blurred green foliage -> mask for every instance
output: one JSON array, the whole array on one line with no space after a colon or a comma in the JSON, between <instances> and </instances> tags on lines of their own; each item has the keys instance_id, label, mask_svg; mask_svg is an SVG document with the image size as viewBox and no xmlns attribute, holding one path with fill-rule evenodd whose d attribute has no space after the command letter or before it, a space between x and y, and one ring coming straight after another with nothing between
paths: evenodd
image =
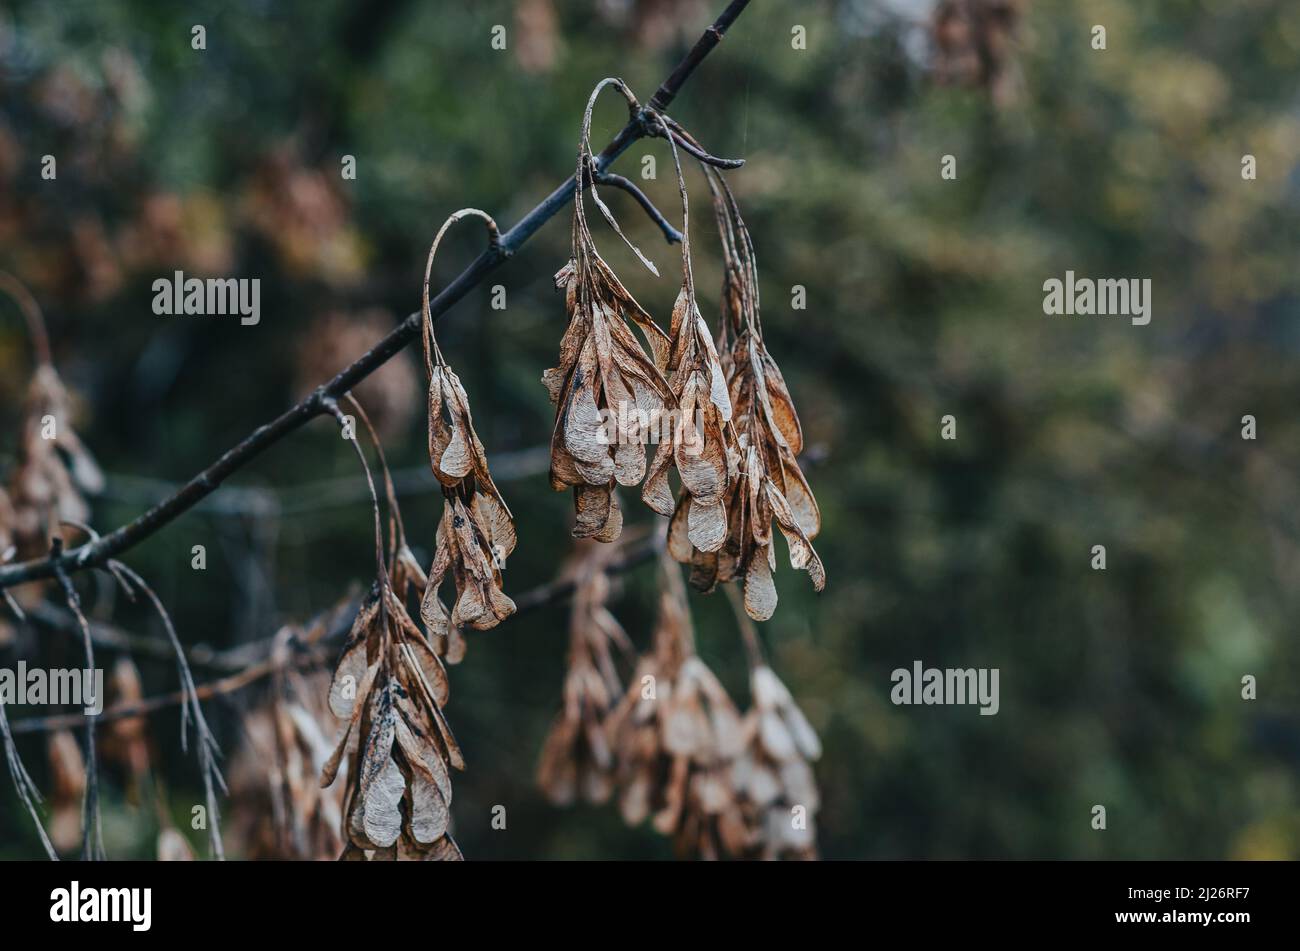
<instances>
[{"instance_id":1,"label":"blurred green foliage","mask_svg":"<svg viewBox=\"0 0 1300 951\"><path fill-rule=\"evenodd\" d=\"M865 0L755 2L682 92L672 112L715 153L746 158L732 178L758 248L768 346L783 367L816 459L808 474L822 508L827 591L816 597L801 572L777 571L781 605L762 633L777 669L822 735L820 845L827 858L1300 858L1300 716L1294 619L1300 606L1299 422L1300 6L1285 0L1027 3L1002 93L934 82L927 2ZM473 204L508 226L572 170L582 106L600 77L621 75L644 102L723 2L413 2L17 3L0 20L0 265L23 277L44 306L59 367L86 407L80 429L109 474L181 481L291 402L296 375L317 383L348 360L299 369L326 313L385 308L391 321L417 308L423 261L435 229L453 209ZM447 712L470 761L455 790L456 835L470 858L666 858L670 847L648 828L625 830L612 808L551 809L532 785L539 742L558 703L566 643L564 606L554 605L473 636ZM350 502L279 517L189 513L128 556L157 586L187 644L235 645L321 611L374 570L368 503ZM567 211L439 323L440 345L466 382L489 457L546 443L553 417L539 374L554 362L564 317L549 277L567 258ZM570 498L550 491L543 473L504 484L522 539L506 577L514 594L549 579L569 547ZM154 317L149 282L179 267L262 278L262 324ZM1151 278L1153 322L1043 316L1042 282L1070 269L1082 276ZM356 479L355 459L328 422L314 423L231 481L281 491L322 478ZM889 672L919 659L932 666L1000 668L1001 711L891 705ZM701 652L741 702L747 702L741 644L725 598L692 596ZM194 762L180 753L174 716L150 720L174 809L198 798ZM0 322L0 393L11 434L30 362L18 320ZM698 283L715 316L718 257L702 177L690 169ZM602 249L649 311L665 320L678 286L646 275L602 225ZM419 396L393 411L385 447L395 468L420 467L425 453ZM629 574L615 610L642 645L653 623L653 568ZM110 794L110 855L150 854L149 820ZM625 196L612 196L625 231L671 276L677 253ZM638 143L618 164L630 175L653 153L660 175L646 189L671 219L680 213L663 142ZM139 513L150 492L113 477L94 514L101 531ZM427 555L439 506L427 489L402 500L408 534ZM6 780L0 830L4 856L38 854ZM448 281L481 247L480 228L453 231L434 269ZM210 705L228 755L241 743L236 711L257 700L253 691ZM16 631L14 644L76 663L75 643ZM603 142L623 121L622 105L601 101L592 136ZM149 692L174 689L169 665L140 660ZM157 632L145 612L118 604L118 624ZM43 153L59 155L58 184L38 178ZM208 571L189 570L193 544L209 547ZM43 747L28 737L20 746L40 775ZM488 45L496 23L512 30L505 53ZM508 831L489 828L492 805L507 805ZM507 310L489 309L489 286L507 287ZM1244 674L1259 678L1259 700L1240 699ZM338 179L341 156L357 157L356 181ZM791 25L807 26L808 50L791 49ZM1240 439L1242 415L1258 418L1259 439ZM190 49L192 24L207 26L207 50ZM1108 830L1090 828L1092 805L1108 807ZM1257 156L1258 179L1242 180L1243 154ZM957 180L940 179L943 155L957 157ZM1089 568L1095 544L1107 546L1107 570ZM792 286L807 288L807 311L791 310ZM957 440L939 438L943 415L957 418ZM1107 50L1091 48L1093 24L1107 26Z\"/></svg>"}]
</instances>

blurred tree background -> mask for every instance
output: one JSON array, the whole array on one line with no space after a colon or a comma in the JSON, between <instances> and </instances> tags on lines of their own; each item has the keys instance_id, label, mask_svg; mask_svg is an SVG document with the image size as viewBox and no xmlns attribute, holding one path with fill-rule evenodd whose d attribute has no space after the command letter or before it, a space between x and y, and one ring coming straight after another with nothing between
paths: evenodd
<instances>
[{"instance_id":1,"label":"blurred tree background","mask_svg":"<svg viewBox=\"0 0 1300 951\"><path fill-rule=\"evenodd\" d=\"M762 0L751 5L670 110L715 153L747 159L731 178L757 245L768 346L782 367L804 424L829 585L818 597L802 572L778 569L778 613L760 630L775 667L821 734L819 844L825 858L1300 858L1300 651L1290 626L1300 607L1299 401L1300 5L1282 0L974 2L983 19L964 18L965 0ZM157 3L9 0L0 14L0 266L24 280L44 308L59 372L80 400L79 431L109 476L92 514L101 532L129 519L363 351L419 304L421 269L435 229L452 210L472 204L508 226L572 171L583 104L600 77L621 75L644 102L723 4L722 0L591 0ZM186 644L232 647L320 613L373 574L372 519L355 457L330 422L318 421L256 460L207 503L129 553L125 560L155 584ZM660 858L672 849L648 827L624 829L614 807L551 808L533 784L540 743L560 699L567 608L557 603L470 637L447 713L470 762L455 784L455 834L469 858ZM521 539L505 577L508 594L548 581L570 548L571 498L548 488L544 452L554 416L539 375L554 363L565 314L550 277L568 256L568 209L438 324L440 345L467 385L489 457L514 463L502 485ZM422 370L407 352L359 389L400 475L407 534L426 559L441 505L425 452ZM154 316L150 283L174 272L261 278L262 322ZM1081 276L1151 278L1152 322L1043 316L1042 283L1071 269ZM1000 668L1001 709L892 706L890 672L920 659L928 666ZM677 291L677 253L624 194L606 198L666 278L647 275L602 223L596 241L637 297L664 325ZM691 594L700 651L740 703L748 703L742 645L726 598ZM15 307L0 308L0 456L12 460L32 351ZM180 829L201 793L193 757L180 753L176 712L149 718L150 741ZM109 855L151 857L156 825L108 774L105 806ZM703 178L690 167L697 278L709 322L717 319L718 254ZM37 656L79 667L76 637L9 623L0 661ZM653 626L655 571L649 564L625 576L614 609L639 645ZM7 777L0 798L0 856L36 857L40 849ZM671 219L680 215L665 142L639 142L615 167L636 177L642 155L657 155L659 177L645 188ZM258 702L257 686L206 705L229 761L244 742L239 713ZM472 223L452 232L433 270L441 285L482 248ZM172 665L137 656L147 695L176 688ZM50 789L44 740L25 734L18 745L42 789ZM108 613L121 628L159 634L147 610L121 601ZM623 124L623 106L602 99L592 129L597 148ZM40 179L42 155L57 156L58 180ZM208 547L207 571L190 570L193 545ZM1107 806L1108 830L1090 828L1092 805ZM507 806L508 830L490 828L493 805ZM1259 700L1241 699L1245 674L1258 677ZM1241 439L1242 415L1258 419L1259 439ZM505 285L507 308L488 306L493 283ZM192 25L207 28L207 50L191 49ZM957 158L957 180L939 177L944 154ZM356 156L356 181L339 176L343 155ZM944 415L956 417L957 440L939 438ZM1244 154L1257 157L1258 179L1242 180ZM1089 567L1096 544L1107 546L1106 571ZM490 47L495 24L507 26L507 50ZM1093 25L1106 26L1107 49L1092 48ZM793 286L806 287L807 310L792 309ZM794 25L806 28L807 49L791 48ZM653 518L628 498L629 522Z\"/></svg>"}]
</instances>

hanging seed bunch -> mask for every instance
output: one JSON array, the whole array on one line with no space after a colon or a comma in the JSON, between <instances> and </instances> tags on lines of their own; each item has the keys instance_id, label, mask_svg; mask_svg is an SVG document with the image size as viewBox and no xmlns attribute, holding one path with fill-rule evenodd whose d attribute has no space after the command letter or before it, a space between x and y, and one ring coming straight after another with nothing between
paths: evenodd
<instances>
[{"instance_id":1,"label":"hanging seed bunch","mask_svg":"<svg viewBox=\"0 0 1300 951\"><path fill-rule=\"evenodd\" d=\"M21 283L8 274L0 271L0 288L16 301L28 323L38 362L25 398L23 410L24 426L9 490L8 516L12 524L0 533L12 536L22 558L46 552L49 533L62 521L85 522L90 512L82 494L97 494L104 486L102 472L73 429L70 397L52 363L48 340L38 305Z\"/></svg>"},{"instance_id":2,"label":"hanging seed bunch","mask_svg":"<svg viewBox=\"0 0 1300 951\"><path fill-rule=\"evenodd\" d=\"M87 782L86 766L79 743L70 730L58 730L50 734L47 742L51 791L48 799L50 815L49 836L55 847L62 852L71 851L81 843L82 804Z\"/></svg>"},{"instance_id":3,"label":"hanging seed bunch","mask_svg":"<svg viewBox=\"0 0 1300 951\"><path fill-rule=\"evenodd\" d=\"M691 545L702 553L716 553L727 539L726 493L736 477L739 458L730 426L732 410L727 381L713 338L700 312L696 298L690 252L688 196L677 147L663 117L655 116L670 144L677 174L683 212L682 243L683 283L672 312L667 370L676 418L671 438L660 442L643 489L643 500L661 515L673 516L676 511ZM675 504L668 483L668 472L675 464L683 486L680 500Z\"/></svg>"},{"instance_id":4,"label":"hanging seed bunch","mask_svg":"<svg viewBox=\"0 0 1300 951\"><path fill-rule=\"evenodd\" d=\"M684 587L676 564L669 560L661 566L664 577L652 652L639 661L630 689L609 718L608 731L617 754L621 813L628 825L637 825L653 814L654 828L671 837L678 855L710 858L743 856L755 840L741 800L732 784L731 769L743 746L742 718L721 683L695 653L694 638Z\"/></svg>"},{"instance_id":5,"label":"hanging seed bunch","mask_svg":"<svg viewBox=\"0 0 1300 951\"><path fill-rule=\"evenodd\" d=\"M288 626L277 635L274 650L280 668L269 702L244 717L244 728L248 743L232 763L230 784L235 816L242 825L236 832L244 841L244 856L251 859L331 860L337 858L345 845L342 835L342 789L337 785L323 790L318 780L334 746L323 724L333 724L323 698L329 694L330 678L324 670L303 674L289 668L282 653L289 649L289 639L301 635Z\"/></svg>"},{"instance_id":6,"label":"hanging seed bunch","mask_svg":"<svg viewBox=\"0 0 1300 951\"><path fill-rule=\"evenodd\" d=\"M443 663L409 614L408 601L424 592L427 580L406 544L391 480L384 464L392 543L385 561L377 495L364 455L354 442L370 484L374 506L378 578L362 604L343 649L329 692L329 709L345 723L341 739L321 770L321 786L328 787L334 782L345 754L347 761L342 833L347 842L343 859L461 859L461 854L450 834L451 769L464 769L464 759L442 711L449 698L449 683Z\"/></svg>"},{"instance_id":7,"label":"hanging seed bunch","mask_svg":"<svg viewBox=\"0 0 1300 951\"><path fill-rule=\"evenodd\" d=\"M550 480L557 491L573 487L577 517L573 536L609 542L619 538L623 521L614 486L639 486L646 472L644 421L658 419L673 395L663 374L669 351L669 339L630 294L597 252L585 213L583 194L588 186L593 201L614 230L654 274L658 271L624 235L596 189L596 166L589 135L593 105L606 84L618 88L634 111L640 106L621 80L606 79L597 86L587 105L580 138L574 202L571 258L555 276L556 287L564 290L569 322L561 342L559 365L545 372L543 381L557 410L551 446ZM648 356L628 324L638 326L651 350Z\"/></svg>"},{"instance_id":8,"label":"hanging seed bunch","mask_svg":"<svg viewBox=\"0 0 1300 951\"><path fill-rule=\"evenodd\" d=\"M495 244L498 233L494 219L477 209L464 209L450 216L437 234L427 259L423 295L423 338L426 369L429 377L429 406L428 447L431 467L442 487L445 508L436 533L435 552L420 612L438 652L454 665L464 657L465 643L460 629L464 624L479 630L492 628L515 611L515 604L502 590L502 571L518 540L511 513L490 475L483 446L474 429L468 399L460 380L445 361L434 336L429 301L429 276L439 243L450 225L471 214L484 219ZM449 572L457 592L454 605L449 612L438 592Z\"/></svg>"},{"instance_id":9,"label":"hanging seed bunch","mask_svg":"<svg viewBox=\"0 0 1300 951\"><path fill-rule=\"evenodd\" d=\"M158 861L194 861L195 857L193 851L184 837L174 826L168 825L160 829L156 840L155 853Z\"/></svg>"},{"instance_id":10,"label":"hanging seed bunch","mask_svg":"<svg viewBox=\"0 0 1300 951\"><path fill-rule=\"evenodd\" d=\"M746 855L751 858L776 859L816 859L815 815L821 803L811 763L821 757L821 746L815 731L794 701L791 694L765 661L757 630L744 607L742 597L728 588L749 660L751 707L743 717L739 753L732 762L731 783L741 802L751 834Z\"/></svg>"},{"instance_id":11,"label":"hanging seed bunch","mask_svg":"<svg viewBox=\"0 0 1300 951\"><path fill-rule=\"evenodd\" d=\"M403 603L386 578L381 580L363 604L340 659L329 693L329 706L334 715L346 721L343 737L322 770L322 786L333 784L343 755L348 755L343 831L347 841L345 858L459 858L459 851L449 834L451 788L450 769L464 769L464 760L441 709L449 698L449 684L442 663L411 619Z\"/></svg>"},{"instance_id":12,"label":"hanging seed bunch","mask_svg":"<svg viewBox=\"0 0 1300 951\"><path fill-rule=\"evenodd\" d=\"M60 520L82 522L90 513L82 493L94 494L102 490L104 482L99 468L70 425L71 415L68 394L52 365L44 364L37 368L29 388L24 409L25 422L18 462L11 486L12 502L17 515L16 534L43 539L46 531Z\"/></svg>"},{"instance_id":13,"label":"hanging seed bunch","mask_svg":"<svg viewBox=\"0 0 1300 951\"><path fill-rule=\"evenodd\" d=\"M691 521L694 505L686 494L674 510L669 532L669 551L680 561L692 564L691 582L701 590L710 591L718 582L743 581L745 610L755 620L767 620L774 612L778 598L772 576L776 561L772 530L773 519L788 543L791 566L808 571L817 592L825 586L825 570L810 541L820 530L820 511L795 457L803 448L802 430L780 370L764 345L760 321L757 269L752 243L734 198L720 172L702 164L710 186L723 249L722 325L719 332L720 361L727 375L739 472L728 488L726 500L726 539L716 551L704 550L693 542Z\"/></svg>"},{"instance_id":14,"label":"hanging seed bunch","mask_svg":"<svg viewBox=\"0 0 1300 951\"><path fill-rule=\"evenodd\" d=\"M231 831L238 852L243 858L285 860L336 860L346 844L341 834L344 785L338 782L325 790L318 779L335 746L336 721L328 706L331 671L314 667L303 669L300 662L327 638L345 634L355 619L357 600L355 591L349 591L331 608L306 625L284 625L273 638L270 660L274 669L270 689L261 703L244 715L242 732L247 740L235 754L230 767Z\"/></svg>"},{"instance_id":15,"label":"hanging seed bunch","mask_svg":"<svg viewBox=\"0 0 1300 951\"><path fill-rule=\"evenodd\" d=\"M751 669L750 684L753 706L745 715L741 752L731 772L734 786L753 816L759 858L771 859L792 858L808 859L817 857L814 817L820 805L818 790L810 763L821 756L821 746L817 736L789 692L770 667L760 664Z\"/></svg>"},{"instance_id":16,"label":"hanging seed bunch","mask_svg":"<svg viewBox=\"0 0 1300 951\"><path fill-rule=\"evenodd\" d=\"M1006 105L1014 98L1018 81L1018 69L1015 57L1017 36L1026 5L1025 0L940 0L932 16L931 34L934 56L934 75L939 84L986 88L997 105Z\"/></svg>"},{"instance_id":17,"label":"hanging seed bunch","mask_svg":"<svg viewBox=\"0 0 1300 951\"><path fill-rule=\"evenodd\" d=\"M629 654L633 648L624 630L607 607L611 584L606 570L616 550L581 541L562 576L574 584L569 630L570 644L561 707L544 742L537 774L538 786L554 805L570 805L580 797L590 803L605 803L613 789L614 758L605 731L605 719L624 692L611 649L612 645Z\"/></svg>"}]
</instances>

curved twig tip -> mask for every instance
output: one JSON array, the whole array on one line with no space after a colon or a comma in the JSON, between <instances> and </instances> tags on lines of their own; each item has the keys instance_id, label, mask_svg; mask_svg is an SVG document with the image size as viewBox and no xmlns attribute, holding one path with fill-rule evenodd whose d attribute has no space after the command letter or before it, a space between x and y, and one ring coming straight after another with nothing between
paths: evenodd
<instances>
[{"instance_id":1,"label":"curved twig tip","mask_svg":"<svg viewBox=\"0 0 1300 951\"><path fill-rule=\"evenodd\" d=\"M683 234L665 218L649 198L635 183L623 176L599 170L594 177L597 183L618 188L628 193L662 231L666 240L670 244L683 242Z\"/></svg>"},{"instance_id":2,"label":"curved twig tip","mask_svg":"<svg viewBox=\"0 0 1300 951\"><path fill-rule=\"evenodd\" d=\"M52 362L49 338L41 310L36 300L24 284L13 275L8 272L0 270L0 289L6 293L16 302L28 326L38 365L49 366Z\"/></svg>"},{"instance_id":3,"label":"curved twig tip","mask_svg":"<svg viewBox=\"0 0 1300 951\"><path fill-rule=\"evenodd\" d=\"M481 218L484 222L489 236L489 250L494 253L501 253L501 239L499 227L491 215L479 209L467 207L454 212L443 222L430 247L426 261L422 290L422 335L427 368L432 366L430 350L431 344L441 363L441 355L433 338L432 324L433 320L430 307L430 291L429 287L432 265L442 239L450 227L467 217L474 216Z\"/></svg>"}]
</instances>

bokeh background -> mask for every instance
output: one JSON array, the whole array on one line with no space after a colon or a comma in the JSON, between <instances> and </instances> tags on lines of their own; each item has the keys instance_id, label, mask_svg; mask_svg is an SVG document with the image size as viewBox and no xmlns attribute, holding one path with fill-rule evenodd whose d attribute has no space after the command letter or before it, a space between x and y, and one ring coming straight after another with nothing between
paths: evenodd
<instances>
[{"instance_id":1,"label":"bokeh background","mask_svg":"<svg viewBox=\"0 0 1300 951\"><path fill-rule=\"evenodd\" d=\"M1300 858L1300 656L1294 623L1300 603L1300 266L1300 5L1285 1L762 0L750 6L671 109L714 152L748 160L731 178L758 247L767 342L786 375L809 441L808 475L823 512L824 595L786 566L776 572L781 605L761 633L779 672L821 734L819 843L825 858ZM78 397L80 433L109 476L92 512L101 531L124 522L343 366L417 307L427 245L447 213L473 204L509 226L572 170L582 108L595 81L617 74L645 101L723 4L721 0L592 0L157 3L8 0L0 14L0 265L26 282L44 309L59 371ZM320 420L267 453L203 505L129 553L127 561L158 587L186 644L229 648L324 611L374 572L370 511L353 452ZM455 786L456 837L470 858L664 858L672 849L649 828L625 829L612 807L551 808L533 785L540 742L559 700L568 615L558 603L472 636L467 661L452 670L451 722L470 760ZM539 374L554 363L565 314L549 278L568 256L567 210L439 323L440 344L465 381L521 536L505 580L514 594L550 579L570 549L571 500L548 489L542 455L553 417ZM359 390L382 430L413 545L426 556L441 504L425 462L421 370L406 353ZM155 317L150 283L173 272L261 278L262 322ZM1043 316L1042 282L1065 273L1152 279L1152 323ZM889 673L918 659L931 666L1000 668L1002 708L892 706ZM669 277L650 278L601 223L601 249L650 312L665 320L676 293L676 253L625 195L611 194L623 227ZM12 460L32 351L15 307L0 303L0 457ZM748 701L742 645L726 598L691 594L700 650L741 704ZM200 788L172 709L148 719L153 762L181 828ZM106 844L112 857L153 856L156 816L105 776ZM0 657L78 665L77 639L64 632L8 623ZM719 261L702 178L690 168L698 283L713 320ZM628 572L613 608L640 645L653 626L655 570ZM37 857L40 849L6 777L0 793L0 856ZM617 165L631 175L654 153L660 177L644 186L671 218L679 213L665 144L639 143ZM206 707L229 759L237 754L257 686ZM158 636L156 620L81 583L95 612L125 630ZM482 247L478 227L453 231L433 269L447 281ZM173 666L138 655L146 694L175 689ZM51 780L43 739L25 734L18 744L42 789ZM592 140L606 141L625 118L613 97L597 106ZM208 570L190 570L192 545L208 546ZM490 829L492 805L507 805L508 830ZM58 156L57 182L38 175L45 153ZM489 308L492 283L507 288L506 310ZM957 180L940 179L942 155L957 157ZM1242 415L1257 417L1258 440L1241 439ZM207 27L207 50L190 49L194 23ZM341 156L356 156L356 181L340 179ZM943 415L957 418L957 440L939 438ZM1258 677L1258 700L1241 699L1245 674ZM489 46L495 24L508 27L506 51ZM1096 803L1108 807L1106 832L1089 824ZM1095 544L1107 546L1107 570L1090 569ZM1107 50L1091 48L1093 24L1107 27ZM1242 180L1245 153L1257 156L1258 179ZM791 49L792 26L806 27L807 50ZM807 310L792 310L792 286L806 287Z\"/></svg>"}]
</instances>

